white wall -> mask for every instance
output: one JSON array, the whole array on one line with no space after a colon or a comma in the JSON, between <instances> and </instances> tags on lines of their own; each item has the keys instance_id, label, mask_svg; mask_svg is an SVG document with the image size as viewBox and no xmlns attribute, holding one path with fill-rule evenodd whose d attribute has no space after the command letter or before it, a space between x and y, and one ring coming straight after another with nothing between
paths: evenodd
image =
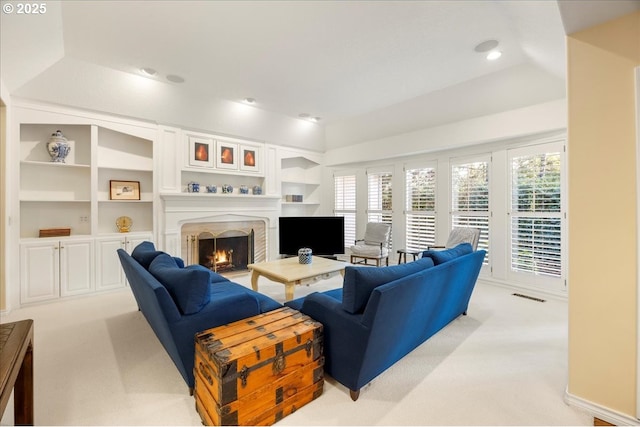
<instances>
[{"instance_id":1,"label":"white wall","mask_svg":"<svg viewBox=\"0 0 640 427\"><path fill-rule=\"evenodd\" d=\"M566 129L567 123L567 112L566 99L553 101L476 118L433 127L380 139L367 141L359 144L328 150L325 157L327 166L333 166L352 163L374 162L380 159L388 159L446 150L525 136Z\"/></svg>"}]
</instances>

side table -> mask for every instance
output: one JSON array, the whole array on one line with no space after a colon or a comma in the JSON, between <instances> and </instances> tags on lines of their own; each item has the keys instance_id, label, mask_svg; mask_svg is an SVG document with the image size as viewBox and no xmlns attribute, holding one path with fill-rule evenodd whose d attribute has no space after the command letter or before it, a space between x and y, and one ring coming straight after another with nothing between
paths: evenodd
<instances>
[{"instance_id":1,"label":"side table","mask_svg":"<svg viewBox=\"0 0 640 427\"><path fill-rule=\"evenodd\" d=\"M12 323L0 324L0 409L3 415L12 391L14 391L14 417L15 425L34 425L33 382L33 320L29 319Z\"/></svg>"},{"instance_id":2,"label":"side table","mask_svg":"<svg viewBox=\"0 0 640 427\"><path fill-rule=\"evenodd\" d=\"M413 256L413 261L417 260L418 255L422 253L424 251L418 250L398 249L397 252L399 255L398 260L398 264L402 263L403 258L405 263L407 262L406 258L408 253L409 254Z\"/></svg>"}]
</instances>

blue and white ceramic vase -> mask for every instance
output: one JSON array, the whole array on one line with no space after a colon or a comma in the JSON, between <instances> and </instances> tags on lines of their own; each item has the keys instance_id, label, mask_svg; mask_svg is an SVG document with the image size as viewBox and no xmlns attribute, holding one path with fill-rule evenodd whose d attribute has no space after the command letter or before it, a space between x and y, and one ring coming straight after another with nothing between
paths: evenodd
<instances>
[{"instance_id":1,"label":"blue and white ceramic vase","mask_svg":"<svg viewBox=\"0 0 640 427\"><path fill-rule=\"evenodd\" d=\"M188 192L193 193L199 193L200 189L200 184L196 182L189 182L187 188Z\"/></svg>"},{"instance_id":2,"label":"blue and white ceramic vase","mask_svg":"<svg viewBox=\"0 0 640 427\"><path fill-rule=\"evenodd\" d=\"M52 159L52 162L65 163L65 159L70 151L70 146L67 140L61 131L59 130L53 133L47 143L47 149Z\"/></svg>"},{"instance_id":3,"label":"blue and white ceramic vase","mask_svg":"<svg viewBox=\"0 0 640 427\"><path fill-rule=\"evenodd\" d=\"M312 249L310 248L300 248L298 252L299 263L302 264L311 264L312 262Z\"/></svg>"}]
</instances>

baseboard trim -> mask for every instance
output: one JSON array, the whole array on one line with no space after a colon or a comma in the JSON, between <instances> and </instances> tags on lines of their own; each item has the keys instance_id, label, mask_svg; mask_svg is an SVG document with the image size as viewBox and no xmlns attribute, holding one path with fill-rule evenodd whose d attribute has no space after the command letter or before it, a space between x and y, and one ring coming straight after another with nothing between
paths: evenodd
<instances>
[{"instance_id":1,"label":"baseboard trim","mask_svg":"<svg viewBox=\"0 0 640 427\"><path fill-rule=\"evenodd\" d=\"M573 395L568 392L568 388L565 388L564 401L569 405L585 411L602 420L617 426L637 426L639 421L638 419L632 417L594 403L582 398Z\"/></svg>"},{"instance_id":2,"label":"baseboard trim","mask_svg":"<svg viewBox=\"0 0 640 427\"><path fill-rule=\"evenodd\" d=\"M492 278L479 276L478 281L487 284L520 292L526 292L531 295L566 302L569 300L566 292L556 291L547 291L531 286L524 284L517 284Z\"/></svg>"}]
</instances>

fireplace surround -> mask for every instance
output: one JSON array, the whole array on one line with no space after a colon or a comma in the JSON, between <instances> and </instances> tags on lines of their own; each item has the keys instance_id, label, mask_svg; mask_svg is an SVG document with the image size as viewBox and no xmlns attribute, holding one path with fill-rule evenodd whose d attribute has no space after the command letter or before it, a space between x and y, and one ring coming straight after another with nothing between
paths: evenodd
<instances>
[{"instance_id":1,"label":"fireplace surround","mask_svg":"<svg viewBox=\"0 0 640 427\"><path fill-rule=\"evenodd\" d=\"M193 240L192 236L198 236L202 233L208 233L203 237L236 237L253 233L253 262L267 261L277 256L277 228L280 211L280 197L271 195L257 195L173 193L161 193L164 224L160 234L166 251L181 257L188 264L197 263L192 248Z\"/></svg>"}]
</instances>

